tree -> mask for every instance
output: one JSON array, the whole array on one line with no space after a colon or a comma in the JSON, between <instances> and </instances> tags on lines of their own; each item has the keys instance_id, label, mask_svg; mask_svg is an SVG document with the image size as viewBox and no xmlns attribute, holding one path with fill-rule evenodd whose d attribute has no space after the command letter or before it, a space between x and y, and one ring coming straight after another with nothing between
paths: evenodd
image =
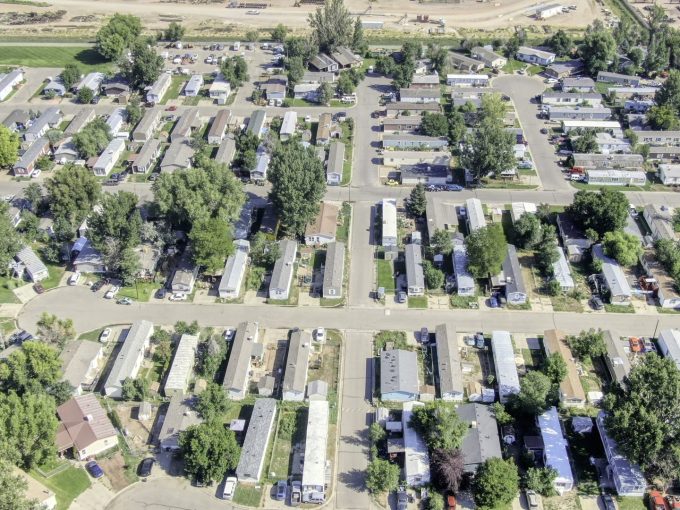
<instances>
[{"instance_id":1,"label":"tree","mask_svg":"<svg viewBox=\"0 0 680 510\"><path fill-rule=\"evenodd\" d=\"M678 244L675 240L667 239L660 239L655 242L655 249L657 258L665 270L676 280L680 279L680 248Z\"/></svg>"},{"instance_id":2,"label":"tree","mask_svg":"<svg viewBox=\"0 0 680 510\"><path fill-rule=\"evenodd\" d=\"M303 60L306 64L310 60L318 53L319 49L318 47L312 39L307 37L290 37L285 42L285 54L290 58L298 56L303 58Z\"/></svg>"},{"instance_id":3,"label":"tree","mask_svg":"<svg viewBox=\"0 0 680 510\"><path fill-rule=\"evenodd\" d=\"M641 36L639 28L636 23L631 22L629 18L623 17L613 31L613 35L617 44L622 51L630 51L630 49L638 45L641 41Z\"/></svg>"},{"instance_id":4,"label":"tree","mask_svg":"<svg viewBox=\"0 0 680 510\"><path fill-rule=\"evenodd\" d=\"M444 499L442 495L438 492L430 491L429 496L427 500L427 507L426 505L427 510L444 510Z\"/></svg>"},{"instance_id":5,"label":"tree","mask_svg":"<svg viewBox=\"0 0 680 510\"><path fill-rule=\"evenodd\" d=\"M239 87L249 79L248 72L248 67L244 58L240 56L236 56L224 59L220 69L225 78L231 85L234 89Z\"/></svg>"},{"instance_id":6,"label":"tree","mask_svg":"<svg viewBox=\"0 0 680 510\"><path fill-rule=\"evenodd\" d=\"M123 55L125 50L131 48L141 33L142 29L141 19L131 15L115 14L104 27L103 25L96 35L96 47L98 52L107 59L113 61Z\"/></svg>"},{"instance_id":7,"label":"tree","mask_svg":"<svg viewBox=\"0 0 680 510\"><path fill-rule=\"evenodd\" d=\"M250 256L254 265L268 269L272 268L275 262L280 257L280 251L278 243L275 240L268 238L266 234L262 232L256 233L251 242L250 251Z\"/></svg>"},{"instance_id":8,"label":"tree","mask_svg":"<svg viewBox=\"0 0 680 510\"><path fill-rule=\"evenodd\" d=\"M601 236L610 231L621 230L625 226L628 214L628 208L629 202L624 193L606 188L602 188L598 193L585 190L581 190L576 193L572 202L565 210L569 214L576 224L584 230L591 229Z\"/></svg>"},{"instance_id":9,"label":"tree","mask_svg":"<svg viewBox=\"0 0 680 510\"><path fill-rule=\"evenodd\" d=\"M351 49L360 55L364 55L368 49L368 45L365 39L364 34L363 26L360 17L357 17L354 22L352 34Z\"/></svg>"},{"instance_id":10,"label":"tree","mask_svg":"<svg viewBox=\"0 0 680 510\"><path fill-rule=\"evenodd\" d=\"M154 83L163 71L164 65L164 61L162 57L156 53L155 49L149 45L146 41L140 40L133 46L130 58L125 58L121 65L121 70L133 87L141 90L145 87Z\"/></svg>"},{"instance_id":11,"label":"tree","mask_svg":"<svg viewBox=\"0 0 680 510\"><path fill-rule=\"evenodd\" d=\"M543 371L547 377L551 380L553 384L559 385L565 378L567 374L567 366L565 361L557 351L548 355L544 363Z\"/></svg>"},{"instance_id":12,"label":"tree","mask_svg":"<svg viewBox=\"0 0 680 510\"><path fill-rule=\"evenodd\" d=\"M270 164L270 180L272 184L270 195L275 206L279 212L282 224L290 235L302 235L306 227L315 217L318 212L319 202L322 198L326 188L325 172L322 164L314 152L312 148L306 148L296 143L282 145L274 152Z\"/></svg>"},{"instance_id":13,"label":"tree","mask_svg":"<svg viewBox=\"0 0 680 510\"><path fill-rule=\"evenodd\" d=\"M21 210L21 222L18 226L17 229L23 236L27 242L34 242L38 236L40 219L32 212L28 209Z\"/></svg>"},{"instance_id":14,"label":"tree","mask_svg":"<svg viewBox=\"0 0 680 510\"><path fill-rule=\"evenodd\" d=\"M478 180L490 174L497 175L501 172L515 167L516 161L513 150L514 142L514 136L503 128L503 124L493 120L484 120L479 127L466 137L465 143L460 156L461 165L472 173L473 177Z\"/></svg>"},{"instance_id":15,"label":"tree","mask_svg":"<svg viewBox=\"0 0 680 510\"><path fill-rule=\"evenodd\" d=\"M377 422L373 422L369 428L369 436L371 444L375 445L381 443L387 437L387 433L381 424Z\"/></svg>"},{"instance_id":16,"label":"tree","mask_svg":"<svg viewBox=\"0 0 680 510\"><path fill-rule=\"evenodd\" d=\"M496 457L485 460L480 466L472 483L472 490L475 503L480 507L487 509L493 509L507 506L514 498L518 494L519 488L519 477L517 468L512 459L506 460Z\"/></svg>"},{"instance_id":17,"label":"tree","mask_svg":"<svg viewBox=\"0 0 680 510\"><path fill-rule=\"evenodd\" d=\"M410 425L416 429L431 450L441 449L448 450L452 450L460 448L464 437L468 429L468 424L459 418L455 408L452 403L438 400L413 409Z\"/></svg>"},{"instance_id":18,"label":"tree","mask_svg":"<svg viewBox=\"0 0 680 510\"><path fill-rule=\"evenodd\" d=\"M127 400L142 401L146 399L148 394L150 384L148 379L144 377L139 377L135 379L128 377L123 381L122 392L123 399Z\"/></svg>"},{"instance_id":19,"label":"tree","mask_svg":"<svg viewBox=\"0 0 680 510\"><path fill-rule=\"evenodd\" d=\"M568 343L571 350L578 359L583 360L590 358L594 358L603 355L606 351L602 330L591 329L587 331L583 331L578 335L568 337Z\"/></svg>"},{"instance_id":20,"label":"tree","mask_svg":"<svg viewBox=\"0 0 680 510\"><path fill-rule=\"evenodd\" d=\"M535 246L534 264L544 276L551 276L553 272L552 266L559 258L559 248L556 233L556 228L552 225L544 225L541 230L541 234L538 242Z\"/></svg>"},{"instance_id":21,"label":"tree","mask_svg":"<svg viewBox=\"0 0 680 510\"><path fill-rule=\"evenodd\" d=\"M557 476L557 472L554 468L548 467L539 468L529 467L525 475L525 482L528 489L532 490L545 497L557 496L557 492L554 487L554 482Z\"/></svg>"},{"instance_id":22,"label":"tree","mask_svg":"<svg viewBox=\"0 0 680 510\"><path fill-rule=\"evenodd\" d=\"M433 474L433 480L436 487L441 490L454 493L457 493L463 476L465 471L463 454L460 449L454 449L450 450L442 449L437 449L432 452L431 459L431 463Z\"/></svg>"},{"instance_id":23,"label":"tree","mask_svg":"<svg viewBox=\"0 0 680 510\"><path fill-rule=\"evenodd\" d=\"M424 135L434 137L447 136L449 128L447 117L443 114L439 113L431 113L425 112L422 117L420 129Z\"/></svg>"},{"instance_id":24,"label":"tree","mask_svg":"<svg viewBox=\"0 0 680 510\"><path fill-rule=\"evenodd\" d=\"M509 402L509 406L515 414L532 416L536 416L546 410L549 405L548 398L552 385L550 378L541 372L535 371L530 371L521 379L520 384L521 389L519 393L510 395Z\"/></svg>"},{"instance_id":25,"label":"tree","mask_svg":"<svg viewBox=\"0 0 680 510\"><path fill-rule=\"evenodd\" d=\"M353 35L353 26L350 13L344 4L343 0L329 0L321 7L317 8L315 12L310 14L308 18L308 22L313 32L312 36L321 51L330 54L339 47L344 46L351 46Z\"/></svg>"},{"instance_id":26,"label":"tree","mask_svg":"<svg viewBox=\"0 0 680 510\"><path fill-rule=\"evenodd\" d=\"M674 130L680 127L680 119L676 110L669 105L654 105L647 111L646 116L647 120L654 129L663 130Z\"/></svg>"},{"instance_id":27,"label":"tree","mask_svg":"<svg viewBox=\"0 0 680 510\"><path fill-rule=\"evenodd\" d=\"M400 472L399 466L388 461L378 458L374 458L368 465L366 476L366 486L369 491L375 494L380 494L391 491L396 489L398 485Z\"/></svg>"},{"instance_id":28,"label":"tree","mask_svg":"<svg viewBox=\"0 0 680 510\"><path fill-rule=\"evenodd\" d=\"M449 140L449 145L452 150L457 152L459 143L464 140L464 138L467 132L467 128L464 114L456 109L451 109L448 118L449 128L448 132Z\"/></svg>"},{"instance_id":29,"label":"tree","mask_svg":"<svg viewBox=\"0 0 680 510\"><path fill-rule=\"evenodd\" d=\"M451 254L453 247L453 242L450 233L446 231L441 229L436 229L429 243L434 253L441 254L448 256Z\"/></svg>"},{"instance_id":30,"label":"tree","mask_svg":"<svg viewBox=\"0 0 680 510\"><path fill-rule=\"evenodd\" d=\"M541 238L542 228L540 221L536 215L527 213L522 215L514 224L515 238L515 243L524 249L530 249L537 245Z\"/></svg>"},{"instance_id":31,"label":"tree","mask_svg":"<svg viewBox=\"0 0 680 510\"><path fill-rule=\"evenodd\" d=\"M624 266L633 266L638 263L639 257L642 253L643 249L638 238L631 234L621 230L610 232L605 232L602 242L605 254L615 259L620 264Z\"/></svg>"},{"instance_id":32,"label":"tree","mask_svg":"<svg viewBox=\"0 0 680 510\"><path fill-rule=\"evenodd\" d=\"M22 344L22 348L10 354L10 356L0 363L0 385L5 393L14 392L20 395L29 392L40 393L56 384L61 376L61 362L58 351L48 344L35 341L27 341Z\"/></svg>"},{"instance_id":33,"label":"tree","mask_svg":"<svg viewBox=\"0 0 680 510\"><path fill-rule=\"evenodd\" d=\"M161 365L161 373L164 373L168 367L172 358L172 339L170 334L166 330L159 329L152 334L151 341L156 345L154 349L153 356L154 361L160 365Z\"/></svg>"},{"instance_id":34,"label":"tree","mask_svg":"<svg viewBox=\"0 0 680 510\"><path fill-rule=\"evenodd\" d=\"M218 270L223 269L225 259L234 252L233 242L230 225L224 220L219 218L210 218L200 220L194 224L189 235L192 247L192 251L194 263L201 267L204 267L207 274L216 274Z\"/></svg>"},{"instance_id":35,"label":"tree","mask_svg":"<svg viewBox=\"0 0 680 510\"><path fill-rule=\"evenodd\" d=\"M444 272L434 266L429 260L425 260L422 264L425 282L428 288L432 290L439 289L443 287L445 279L445 275Z\"/></svg>"},{"instance_id":36,"label":"tree","mask_svg":"<svg viewBox=\"0 0 680 510\"><path fill-rule=\"evenodd\" d=\"M680 398L680 371L673 360L653 354L648 354L642 358L638 364L632 368L621 390L609 393L604 399L604 407L608 414L606 421L607 430L617 442L620 450L628 459L639 465L652 477L656 477L668 482L680 476Z\"/></svg>"},{"instance_id":37,"label":"tree","mask_svg":"<svg viewBox=\"0 0 680 510\"><path fill-rule=\"evenodd\" d=\"M64 132L59 129L54 128L48 130L45 134L49 142L51 147L53 148L58 145L58 144L64 137ZM51 162L47 156L43 156L41 157L46 158Z\"/></svg>"},{"instance_id":38,"label":"tree","mask_svg":"<svg viewBox=\"0 0 680 510\"><path fill-rule=\"evenodd\" d=\"M560 29L548 40L548 46L553 49L553 50L557 56L566 56L570 54L573 48L573 42L569 34L567 34L564 30Z\"/></svg>"},{"instance_id":39,"label":"tree","mask_svg":"<svg viewBox=\"0 0 680 510\"><path fill-rule=\"evenodd\" d=\"M8 213L9 207L8 202L2 201L0 204L0 273L5 275L9 273L9 267L11 262L17 251L17 247L22 246L23 242L20 235L12 224Z\"/></svg>"},{"instance_id":40,"label":"tree","mask_svg":"<svg viewBox=\"0 0 680 510\"><path fill-rule=\"evenodd\" d=\"M660 106L668 106L677 112L680 112L680 71L675 69L671 69L667 79L657 91L655 95L656 104Z\"/></svg>"},{"instance_id":41,"label":"tree","mask_svg":"<svg viewBox=\"0 0 680 510\"><path fill-rule=\"evenodd\" d=\"M215 418L220 419L226 413L229 406L229 402L225 393L221 385L210 381L206 387L206 389L199 395L196 409L205 420L211 420Z\"/></svg>"},{"instance_id":42,"label":"tree","mask_svg":"<svg viewBox=\"0 0 680 510\"><path fill-rule=\"evenodd\" d=\"M345 72L340 73L337 83L337 92L342 95L347 95L353 93L356 87L356 86L349 73L345 71Z\"/></svg>"},{"instance_id":43,"label":"tree","mask_svg":"<svg viewBox=\"0 0 680 510\"><path fill-rule=\"evenodd\" d=\"M256 42L259 38L259 32L256 30L251 30L247 31L244 37L245 37L245 41L250 42Z\"/></svg>"},{"instance_id":44,"label":"tree","mask_svg":"<svg viewBox=\"0 0 680 510\"><path fill-rule=\"evenodd\" d=\"M272 40L279 43L284 43L285 39L288 32L288 28L283 24L279 23L275 28L270 31L270 33Z\"/></svg>"},{"instance_id":45,"label":"tree","mask_svg":"<svg viewBox=\"0 0 680 510\"><path fill-rule=\"evenodd\" d=\"M289 87L292 87L302 79L306 70L303 58L300 55L295 57L289 57L286 61L287 76L289 81Z\"/></svg>"},{"instance_id":46,"label":"tree","mask_svg":"<svg viewBox=\"0 0 680 510\"><path fill-rule=\"evenodd\" d=\"M630 60L636 71L639 69L643 62L644 58L644 53L641 48L635 46L629 50L627 55Z\"/></svg>"},{"instance_id":47,"label":"tree","mask_svg":"<svg viewBox=\"0 0 680 510\"><path fill-rule=\"evenodd\" d=\"M465 238L465 244L467 249L468 259L468 269L475 278L485 278L490 275L495 275L499 273L501 269L502 263L506 256L507 252L507 246L504 234L500 224L492 224L477 230L473 232Z\"/></svg>"},{"instance_id":48,"label":"tree","mask_svg":"<svg viewBox=\"0 0 680 510\"><path fill-rule=\"evenodd\" d=\"M70 90L73 86L77 84L80 79L81 73L80 68L75 64L71 63L66 65L60 75L61 81L64 86L66 90Z\"/></svg>"},{"instance_id":49,"label":"tree","mask_svg":"<svg viewBox=\"0 0 680 510\"><path fill-rule=\"evenodd\" d=\"M666 41L665 33L664 29L657 32L651 32L650 42L647 46L647 53L645 56L643 63L643 68L648 75L653 75L657 72L662 70L668 66L670 55L670 51Z\"/></svg>"},{"instance_id":50,"label":"tree","mask_svg":"<svg viewBox=\"0 0 680 510\"><path fill-rule=\"evenodd\" d=\"M422 217L425 215L426 205L426 193L424 185L419 182L411 191L407 205L410 213L416 217Z\"/></svg>"},{"instance_id":51,"label":"tree","mask_svg":"<svg viewBox=\"0 0 680 510\"><path fill-rule=\"evenodd\" d=\"M90 104L94 96L94 92L88 87L83 87L78 91L77 96L78 102L82 104Z\"/></svg>"},{"instance_id":52,"label":"tree","mask_svg":"<svg viewBox=\"0 0 680 510\"><path fill-rule=\"evenodd\" d=\"M8 167L16 162L20 145L19 138L17 134L11 131L3 125L0 125L0 168L4 168Z\"/></svg>"},{"instance_id":53,"label":"tree","mask_svg":"<svg viewBox=\"0 0 680 510\"><path fill-rule=\"evenodd\" d=\"M50 314L43 312L40 319L37 323L38 331L38 335L41 339L49 344L54 344L62 348L67 342L75 339L76 333L72 319L60 319L55 315Z\"/></svg>"},{"instance_id":54,"label":"tree","mask_svg":"<svg viewBox=\"0 0 680 510\"><path fill-rule=\"evenodd\" d=\"M125 109L127 117L127 121L129 125L133 126L137 124L141 119L143 114L142 110L140 106L140 100L138 96L133 96L128 103Z\"/></svg>"},{"instance_id":55,"label":"tree","mask_svg":"<svg viewBox=\"0 0 680 510\"><path fill-rule=\"evenodd\" d=\"M181 228L189 231L193 224L198 221L210 218L219 218L229 223L238 217L245 199L241 183L237 180L232 171L223 164L219 164L214 161L209 161L202 167L197 167L174 173L163 174L154 182L153 189L155 203L160 213L165 216L173 228Z\"/></svg>"},{"instance_id":56,"label":"tree","mask_svg":"<svg viewBox=\"0 0 680 510\"><path fill-rule=\"evenodd\" d=\"M172 21L169 26L164 33L164 39L168 41L173 42L180 41L184 36L185 32L185 28L179 23Z\"/></svg>"},{"instance_id":57,"label":"tree","mask_svg":"<svg viewBox=\"0 0 680 510\"><path fill-rule=\"evenodd\" d=\"M333 96L333 91L330 82L325 82L321 84L318 90L318 103L325 105L329 105L331 100Z\"/></svg>"},{"instance_id":58,"label":"tree","mask_svg":"<svg viewBox=\"0 0 680 510\"><path fill-rule=\"evenodd\" d=\"M513 422L513 417L506 411L505 407L502 403L498 402L494 402L491 406L492 411L496 419L497 423L501 426L507 425Z\"/></svg>"},{"instance_id":59,"label":"tree","mask_svg":"<svg viewBox=\"0 0 680 510\"><path fill-rule=\"evenodd\" d=\"M38 502L34 500L27 500L26 495L27 483L24 477L18 474L14 475L12 464L6 459L0 457L0 508L16 510L37 510L40 508Z\"/></svg>"},{"instance_id":60,"label":"tree","mask_svg":"<svg viewBox=\"0 0 680 510\"><path fill-rule=\"evenodd\" d=\"M198 480L205 482L220 480L228 469L233 469L237 466L240 454L240 449L236 441L233 431L227 429L224 424L216 420L212 420L201 424L191 426L179 435L179 446L183 453L185 472Z\"/></svg>"},{"instance_id":61,"label":"tree","mask_svg":"<svg viewBox=\"0 0 680 510\"><path fill-rule=\"evenodd\" d=\"M89 158L100 154L112 139L110 128L106 123L103 118L97 118L87 124L83 130L73 136L73 143L79 154L83 158Z\"/></svg>"},{"instance_id":62,"label":"tree","mask_svg":"<svg viewBox=\"0 0 680 510\"><path fill-rule=\"evenodd\" d=\"M88 238L98 250L104 251L109 240L116 240L120 249L132 248L138 245L141 240L140 233L142 222L137 205L138 196L131 192L121 191L114 194L103 194L99 205L101 209L91 214L88 219Z\"/></svg>"},{"instance_id":63,"label":"tree","mask_svg":"<svg viewBox=\"0 0 680 510\"><path fill-rule=\"evenodd\" d=\"M502 121L507 111L507 105L500 95L496 93L486 94L482 96L480 106L481 119L484 121L497 123Z\"/></svg>"},{"instance_id":64,"label":"tree","mask_svg":"<svg viewBox=\"0 0 680 510\"><path fill-rule=\"evenodd\" d=\"M609 65L616 55L616 43L610 31L605 29L600 20L596 20L593 24L588 27L583 43L579 48L579 54L584 61L585 67L589 74L595 75L600 71L606 71L609 67Z\"/></svg>"},{"instance_id":65,"label":"tree","mask_svg":"<svg viewBox=\"0 0 680 510\"><path fill-rule=\"evenodd\" d=\"M431 67L440 75L445 74L447 65L448 55L447 49L437 44L429 43L427 49L426 56L430 59Z\"/></svg>"},{"instance_id":66,"label":"tree","mask_svg":"<svg viewBox=\"0 0 680 510\"><path fill-rule=\"evenodd\" d=\"M579 136L573 138L571 142L574 153L594 153L598 152L599 148L596 139L595 131L591 129L587 129Z\"/></svg>"}]
</instances>

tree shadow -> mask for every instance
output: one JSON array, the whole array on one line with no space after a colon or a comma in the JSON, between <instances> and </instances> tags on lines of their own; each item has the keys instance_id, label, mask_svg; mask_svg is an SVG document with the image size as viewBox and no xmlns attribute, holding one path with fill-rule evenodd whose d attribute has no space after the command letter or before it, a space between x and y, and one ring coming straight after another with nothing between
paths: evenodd
<instances>
[{"instance_id":1,"label":"tree shadow","mask_svg":"<svg viewBox=\"0 0 680 510\"><path fill-rule=\"evenodd\" d=\"M85 65L91 66L96 65L101 65L110 62L102 56L99 52L92 48L88 48L80 51L74 55L74 59L79 63Z\"/></svg>"},{"instance_id":2,"label":"tree shadow","mask_svg":"<svg viewBox=\"0 0 680 510\"><path fill-rule=\"evenodd\" d=\"M367 490L365 485L366 477L366 472L355 468L349 471L340 473L339 476L339 481L354 491L359 492L364 492Z\"/></svg>"}]
</instances>

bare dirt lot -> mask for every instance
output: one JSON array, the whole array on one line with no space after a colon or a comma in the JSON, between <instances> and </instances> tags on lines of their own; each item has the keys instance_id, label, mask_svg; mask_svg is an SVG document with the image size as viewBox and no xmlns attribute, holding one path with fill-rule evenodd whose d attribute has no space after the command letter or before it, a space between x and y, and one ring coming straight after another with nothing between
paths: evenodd
<instances>
[{"instance_id":1,"label":"bare dirt lot","mask_svg":"<svg viewBox=\"0 0 680 510\"><path fill-rule=\"evenodd\" d=\"M48 24L24 25L0 25L0 35L21 35L68 37L90 37L107 17L118 12L139 16L148 30L161 30L172 21L183 22L192 36L213 37L229 40L241 36L248 30L265 30L282 23L301 33L307 29L307 17L317 6L310 4L303 4L297 7L295 0L271 0L265 9L227 8L225 3L166 2L154 0L54 0L50 7L12 5L10 10L18 12L38 12L65 10L66 14L59 21ZM411 0L374 1L362 0L345 0L352 14L359 15L366 21L383 21L383 29L370 32L379 37L407 33L411 35L425 35L436 29L436 21L442 18L446 24L445 35L460 37L469 31L507 32L517 25L530 26L533 33L550 32L557 27L581 28L603 14L594 0L570 0L563 5L575 5L577 9L540 21L535 19L536 8L549 2L538 3L533 0L503 0L493 1L455 0L450 3L436 2L415 2ZM429 15L431 23L416 22L416 15Z\"/></svg>"}]
</instances>

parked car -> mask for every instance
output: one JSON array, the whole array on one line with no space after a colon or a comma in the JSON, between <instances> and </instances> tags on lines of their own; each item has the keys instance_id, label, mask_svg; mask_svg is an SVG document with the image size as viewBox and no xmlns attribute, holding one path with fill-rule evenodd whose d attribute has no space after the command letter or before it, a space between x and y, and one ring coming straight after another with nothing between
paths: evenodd
<instances>
[{"instance_id":1,"label":"parked car","mask_svg":"<svg viewBox=\"0 0 680 510\"><path fill-rule=\"evenodd\" d=\"M92 292L96 292L101 289L104 285L104 281L102 280L97 280L97 281L93 283L91 287L90 287Z\"/></svg>"},{"instance_id":2,"label":"parked car","mask_svg":"<svg viewBox=\"0 0 680 510\"><path fill-rule=\"evenodd\" d=\"M181 293L174 293L170 296L169 300L172 301L183 301L187 300L187 294L183 293L179 292Z\"/></svg>"},{"instance_id":3,"label":"parked car","mask_svg":"<svg viewBox=\"0 0 680 510\"><path fill-rule=\"evenodd\" d=\"M224 490L223 488L222 498L226 500L232 500L237 486L238 480L234 477L227 477L224 484Z\"/></svg>"},{"instance_id":4,"label":"parked car","mask_svg":"<svg viewBox=\"0 0 680 510\"><path fill-rule=\"evenodd\" d=\"M104 298L107 299L113 299L120 289L118 286L114 285L105 293Z\"/></svg>"},{"instance_id":5,"label":"parked car","mask_svg":"<svg viewBox=\"0 0 680 510\"><path fill-rule=\"evenodd\" d=\"M77 285L80 279L81 275L82 274L78 271L74 272L69 278L67 282L69 286Z\"/></svg>"},{"instance_id":6,"label":"parked car","mask_svg":"<svg viewBox=\"0 0 680 510\"><path fill-rule=\"evenodd\" d=\"M601 310L604 308L604 304L600 297L598 296L592 296L589 302L591 307L596 310Z\"/></svg>"},{"instance_id":7,"label":"parked car","mask_svg":"<svg viewBox=\"0 0 680 510\"><path fill-rule=\"evenodd\" d=\"M103 343L107 342L110 338L112 331L110 328L105 328L101 333L99 339L99 341Z\"/></svg>"},{"instance_id":8,"label":"parked car","mask_svg":"<svg viewBox=\"0 0 680 510\"><path fill-rule=\"evenodd\" d=\"M446 187L446 191L452 191L456 192L464 190L463 189L463 187L459 185L455 184L447 184Z\"/></svg>"},{"instance_id":9,"label":"parked car","mask_svg":"<svg viewBox=\"0 0 680 510\"><path fill-rule=\"evenodd\" d=\"M39 169L34 169L30 176L32 178L36 178L40 176L41 174L41 170Z\"/></svg>"},{"instance_id":10,"label":"parked car","mask_svg":"<svg viewBox=\"0 0 680 510\"><path fill-rule=\"evenodd\" d=\"M402 291L400 291L397 296L397 299L398 303L406 303L407 299L407 295L406 292Z\"/></svg>"},{"instance_id":11,"label":"parked car","mask_svg":"<svg viewBox=\"0 0 680 510\"><path fill-rule=\"evenodd\" d=\"M525 494L526 494L527 503L530 510L531 509L538 508L538 497L536 493L532 490L527 490Z\"/></svg>"},{"instance_id":12,"label":"parked car","mask_svg":"<svg viewBox=\"0 0 680 510\"><path fill-rule=\"evenodd\" d=\"M87 470L93 478L101 478L104 474L103 470L102 469L98 464L96 461L89 461L85 466Z\"/></svg>"},{"instance_id":13,"label":"parked car","mask_svg":"<svg viewBox=\"0 0 680 510\"><path fill-rule=\"evenodd\" d=\"M314 332L314 340L318 342L322 343L326 341L326 335L325 328L321 327L318 327Z\"/></svg>"},{"instance_id":14,"label":"parked car","mask_svg":"<svg viewBox=\"0 0 680 510\"><path fill-rule=\"evenodd\" d=\"M41 294L45 292L45 290L42 284L38 282L39 283L35 283L33 286L34 291L38 294Z\"/></svg>"},{"instance_id":15,"label":"parked car","mask_svg":"<svg viewBox=\"0 0 680 510\"><path fill-rule=\"evenodd\" d=\"M483 333L476 333L474 339L475 337L475 344L476 348L481 349L485 348L485 339Z\"/></svg>"},{"instance_id":16,"label":"parked car","mask_svg":"<svg viewBox=\"0 0 680 510\"><path fill-rule=\"evenodd\" d=\"M167 293L167 291L165 287L161 287L156 291L155 296L158 299L164 299Z\"/></svg>"},{"instance_id":17,"label":"parked car","mask_svg":"<svg viewBox=\"0 0 680 510\"><path fill-rule=\"evenodd\" d=\"M641 338L642 344L643 342L644 352L652 352L656 353L657 349L653 342L648 338Z\"/></svg>"},{"instance_id":18,"label":"parked car","mask_svg":"<svg viewBox=\"0 0 680 510\"><path fill-rule=\"evenodd\" d=\"M546 128L541 128L540 131L541 134L543 134L547 135L548 133L548 129Z\"/></svg>"},{"instance_id":19,"label":"parked car","mask_svg":"<svg viewBox=\"0 0 680 510\"><path fill-rule=\"evenodd\" d=\"M496 297L495 296L491 296L489 299L489 307L492 308L499 308L499 303Z\"/></svg>"},{"instance_id":20,"label":"parked car","mask_svg":"<svg viewBox=\"0 0 680 510\"><path fill-rule=\"evenodd\" d=\"M291 506L299 506L301 503L301 481L292 481L291 484Z\"/></svg>"},{"instance_id":21,"label":"parked car","mask_svg":"<svg viewBox=\"0 0 680 510\"><path fill-rule=\"evenodd\" d=\"M430 343L429 342L429 332L427 327L422 327L420 331L419 338L420 342L424 344Z\"/></svg>"},{"instance_id":22,"label":"parked car","mask_svg":"<svg viewBox=\"0 0 680 510\"><path fill-rule=\"evenodd\" d=\"M604 504L605 510L617 510L617 508L613 498L611 495L605 494L606 495L602 495L602 500Z\"/></svg>"},{"instance_id":23,"label":"parked car","mask_svg":"<svg viewBox=\"0 0 680 510\"><path fill-rule=\"evenodd\" d=\"M629 339L629 343L631 351L635 353L641 352L643 350L643 346L642 343L639 338L635 337L630 337Z\"/></svg>"},{"instance_id":24,"label":"parked car","mask_svg":"<svg viewBox=\"0 0 680 510\"><path fill-rule=\"evenodd\" d=\"M446 500L447 504L447 510L455 510L457 507L457 502L454 495L448 495Z\"/></svg>"},{"instance_id":25,"label":"parked car","mask_svg":"<svg viewBox=\"0 0 680 510\"><path fill-rule=\"evenodd\" d=\"M145 458L140 464L138 469L138 473L140 477L146 477L150 476L155 460L152 458Z\"/></svg>"},{"instance_id":26,"label":"parked car","mask_svg":"<svg viewBox=\"0 0 680 510\"><path fill-rule=\"evenodd\" d=\"M120 298L122 299L117 300L117 304L122 305L132 305L133 303L132 299L131 299L127 297Z\"/></svg>"},{"instance_id":27,"label":"parked car","mask_svg":"<svg viewBox=\"0 0 680 510\"><path fill-rule=\"evenodd\" d=\"M276 485L275 499L279 501L285 501L287 493L288 485L286 480L279 480Z\"/></svg>"},{"instance_id":28,"label":"parked car","mask_svg":"<svg viewBox=\"0 0 680 510\"><path fill-rule=\"evenodd\" d=\"M517 168L522 169L533 169L534 165L533 165L532 161L527 160L525 161L521 161L517 166Z\"/></svg>"},{"instance_id":29,"label":"parked car","mask_svg":"<svg viewBox=\"0 0 680 510\"><path fill-rule=\"evenodd\" d=\"M408 495L404 487L400 486L397 491L397 510L407 510L408 506Z\"/></svg>"}]
</instances>

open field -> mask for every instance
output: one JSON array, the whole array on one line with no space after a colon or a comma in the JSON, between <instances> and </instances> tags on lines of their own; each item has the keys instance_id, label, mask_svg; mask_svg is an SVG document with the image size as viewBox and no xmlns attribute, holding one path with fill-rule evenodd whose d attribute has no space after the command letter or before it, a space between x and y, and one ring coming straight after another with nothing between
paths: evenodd
<instances>
[{"instance_id":1,"label":"open field","mask_svg":"<svg viewBox=\"0 0 680 510\"><path fill-rule=\"evenodd\" d=\"M92 47L81 46L52 47L42 46L3 46L0 52L0 66L22 65L32 67L62 67L71 63L79 65L84 72L99 70L105 70L111 67L111 63L105 61Z\"/></svg>"}]
</instances>

